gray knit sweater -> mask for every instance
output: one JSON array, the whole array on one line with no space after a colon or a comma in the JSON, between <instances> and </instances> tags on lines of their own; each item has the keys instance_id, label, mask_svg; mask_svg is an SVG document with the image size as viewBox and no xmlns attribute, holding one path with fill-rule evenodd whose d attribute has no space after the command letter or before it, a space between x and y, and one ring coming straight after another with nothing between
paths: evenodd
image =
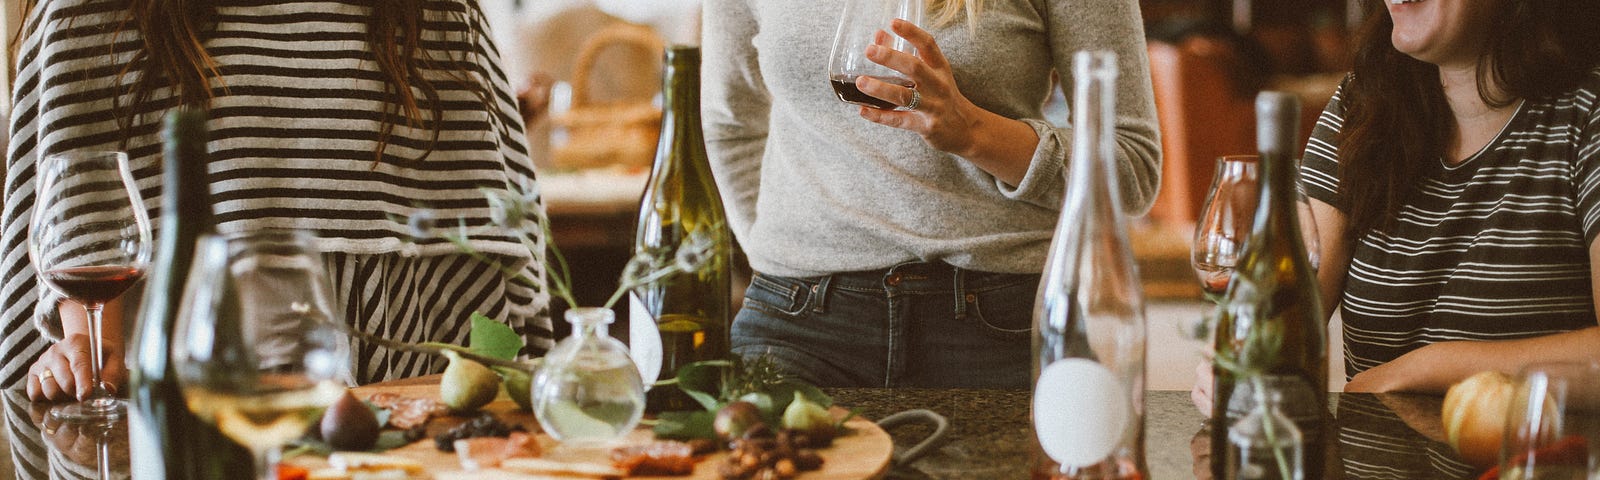
<instances>
[{"instance_id":1,"label":"gray knit sweater","mask_svg":"<svg viewBox=\"0 0 1600 480\"><path fill-rule=\"evenodd\" d=\"M1134 0L987 0L974 30L963 20L932 31L953 66L958 87L975 105L1030 124L1041 138L1024 180L1014 187L1001 182L964 159L932 148L915 133L871 123L858 115L857 107L838 101L827 82L828 56L843 0L705 0L702 115L710 158L735 233L756 271L783 276L809 276L883 268L909 261L943 261L965 269L1012 273L1041 272L1063 197L1065 164L1071 141L1071 128L1057 128L1043 120L1042 105L1051 93L1051 71L1059 71L1068 93L1072 87L1070 63L1074 51L1088 49L1114 50L1121 65L1116 102L1117 174L1125 211L1140 215L1150 207L1159 182L1160 148L1140 12Z\"/></svg>"}]
</instances>

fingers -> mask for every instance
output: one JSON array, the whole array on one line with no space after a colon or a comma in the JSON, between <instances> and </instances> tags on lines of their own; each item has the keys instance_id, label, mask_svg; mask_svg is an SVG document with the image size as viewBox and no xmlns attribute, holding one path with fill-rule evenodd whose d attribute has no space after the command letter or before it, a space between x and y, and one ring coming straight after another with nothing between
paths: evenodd
<instances>
[{"instance_id":1,"label":"fingers","mask_svg":"<svg viewBox=\"0 0 1600 480\"><path fill-rule=\"evenodd\" d=\"M65 357L54 344L34 364L30 369L28 384L28 391L30 400L64 400L69 399L74 386L70 367Z\"/></svg>"},{"instance_id":2,"label":"fingers","mask_svg":"<svg viewBox=\"0 0 1600 480\"><path fill-rule=\"evenodd\" d=\"M62 377L61 372L57 372L57 377L63 381L62 389L80 400L88 398L93 386L92 358L90 346L87 336L75 335L58 343L52 348L61 347L68 364L67 377ZM70 377L71 381L67 382Z\"/></svg>"},{"instance_id":3,"label":"fingers","mask_svg":"<svg viewBox=\"0 0 1600 480\"><path fill-rule=\"evenodd\" d=\"M916 85L927 83L927 70L930 66L922 60L910 54L881 45L869 45L866 50L866 57L873 62L903 74Z\"/></svg>"},{"instance_id":4,"label":"fingers","mask_svg":"<svg viewBox=\"0 0 1600 480\"><path fill-rule=\"evenodd\" d=\"M101 373L102 383L112 395L118 395L126 384L128 377L128 372L124 355L119 348L115 348L108 345L103 360L104 364Z\"/></svg>"},{"instance_id":5,"label":"fingers","mask_svg":"<svg viewBox=\"0 0 1600 480\"><path fill-rule=\"evenodd\" d=\"M891 102L901 107L912 105L914 91L912 87L893 84L876 78L865 76L860 76L855 79L856 87L865 94Z\"/></svg>"},{"instance_id":6,"label":"fingers","mask_svg":"<svg viewBox=\"0 0 1600 480\"><path fill-rule=\"evenodd\" d=\"M917 49L918 55L927 65L935 69L943 69L948 67L948 62L934 38L930 33L911 22L901 19L894 19L891 23L891 28L896 34L905 39Z\"/></svg>"},{"instance_id":7,"label":"fingers","mask_svg":"<svg viewBox=\"0 0 1600 480\"><path fill-rule=\"evenodd\" d=\"M1201 413L1208 416L1212 413L1213 399L1212 389L1214 380L1211 362L1203 360L1196 365L1195 369L1196 379L1191 390L1191 400Z\"/></svg>"}]
</instances>

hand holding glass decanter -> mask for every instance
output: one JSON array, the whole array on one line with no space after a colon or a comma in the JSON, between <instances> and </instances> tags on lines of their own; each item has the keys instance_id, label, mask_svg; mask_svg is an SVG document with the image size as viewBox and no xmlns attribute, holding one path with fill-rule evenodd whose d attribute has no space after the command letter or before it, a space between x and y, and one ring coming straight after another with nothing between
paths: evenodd
<instances>
[{"instance_id":1,"label":"hand holding glass decanter","mask_svg":"<svg viewBox=\"0 0 1600 480\"><path fill-rule=\"evenodd\" d=\"M133 180L126 153L107 151L83 151L49 155L40 160L34 210L29 226L29 254L41 280L53 291L82 305L86 312L91 362L90 392L80 403L62 406L51 413L64 420L76 422L105 423L122 415L126 408L113 397L102 377L103 355L102 308L142 278L151 260L151 229L142 198ZM70 378L54 378L63 388L73 383ZM70 377L58 372L51 376Z\"/></svg>"},{"instance_id":2,"label":"hand holding glass decanter","mask_svg":"<svg viewBox=\"0 0 1600 480\"><path fill-rule=\"evenodd\" d=\"M329 310L330 292L320 259L311 249L309 235L293 232L264 232L226 237L209 235L200 240L172 345L175 368L186 404L202 420L213 423L224 434L250 449L255 455L258 478L270 480L280 446L302 435L327 406L346 391L339 378L347 363L338 352L338 334L329 322L338 321Z\"/></svg>"}]
</instances>

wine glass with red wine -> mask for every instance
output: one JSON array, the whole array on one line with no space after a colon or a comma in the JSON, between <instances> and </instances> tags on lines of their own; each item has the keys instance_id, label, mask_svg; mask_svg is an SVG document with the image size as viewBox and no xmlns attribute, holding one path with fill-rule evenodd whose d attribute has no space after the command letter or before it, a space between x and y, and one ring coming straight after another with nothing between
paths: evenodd
<instances>
[{"instance_id":1,"label":"wine glass with red wine","mask_svg":"<svg viewBox=\"0 0 1600 480\"><path fill-rule=\"evenodd\" d=\"M90 396L82 401L53 409L51 414L66 422L103 423L122 415L126 408L111 395L101 376L104 359L101 312L107 302L114 300L143 278L151 259L151 227L141 196L135 184L126 153L111 151L76 151L45 156L38 164L34 209L28 238L30 256L39 277L47 287L82 306L86 311L90 341L92 382Z\"/></svg>"},{"instance_id":2,"label":"wine glass with red wine","mask_svg":"<svg viewBox=\"0 0 1600 480\"><path fill-rule=\"evenodd\" d=\"M892 102L865 94L856 87L856 79L864 76L904 87L915 87L915 83L901 73L873 62L865 56L868 45L876 44L915 55L917 50L906 40L889 31L892 20L898 18L919 25L923 24L924 0L846 0L830 56L829 81L840 101L879 109L892 110L901 107Z\"/></svg>"}]
</instances>

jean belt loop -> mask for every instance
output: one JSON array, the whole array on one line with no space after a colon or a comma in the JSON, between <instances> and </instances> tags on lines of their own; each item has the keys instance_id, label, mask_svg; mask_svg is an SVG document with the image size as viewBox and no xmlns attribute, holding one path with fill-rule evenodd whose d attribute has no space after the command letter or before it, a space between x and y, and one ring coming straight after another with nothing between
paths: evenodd
<instances>
[{"instance_id":1,"label":"jean belt loop","mask_svg":"<svg viewBox=\"0 0 1600 480\"><path fill-rule=\"evenodd\" d=\"M955 303L955 318L960 319L966 318L967 312L967 303L965 299L966 295L964 282L967 271L958 267L950 266L952 273L953 284L952 284Z\"/></svg>"},{"instance_id":2,"label":"jean belt loop","mask_svg":"<svg viewBox=\"0 0 1600 480\"><path fill-rule=\"evenodd\" d=\"M809 300L812 312L818 314L825 314L827 310L827 300L831 285L834 275L830 275L822 276L818 283L810 287Z\"/></svg>"}]
</instances>

